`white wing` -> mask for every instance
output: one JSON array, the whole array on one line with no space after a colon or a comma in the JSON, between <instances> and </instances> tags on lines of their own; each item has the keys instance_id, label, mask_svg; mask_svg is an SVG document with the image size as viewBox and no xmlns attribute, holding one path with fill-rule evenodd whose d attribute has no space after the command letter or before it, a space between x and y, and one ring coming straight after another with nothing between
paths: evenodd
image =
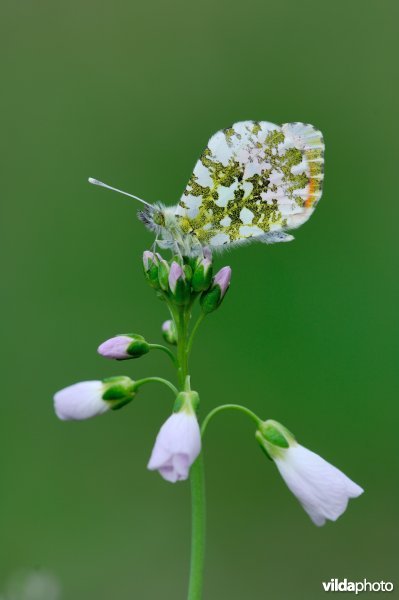
<instances>
[{"instance_id":1,"label":"white wing","mask_svg":"<svg viewBox=\"0 0 399 600\"><path fill-rule=\"evenodd\" d=\"M244 242L253 238L270 243L289 240L293 237L283 233L288 229L297 228L309 218L321 196L324 160L324 146L322 134L311 125L292 123L278 126L268 122L244 121L218 132L212 137L197 163L176 211L183 232L193 234L202 245L219 246Z\"/></svg>"}]
</instances>

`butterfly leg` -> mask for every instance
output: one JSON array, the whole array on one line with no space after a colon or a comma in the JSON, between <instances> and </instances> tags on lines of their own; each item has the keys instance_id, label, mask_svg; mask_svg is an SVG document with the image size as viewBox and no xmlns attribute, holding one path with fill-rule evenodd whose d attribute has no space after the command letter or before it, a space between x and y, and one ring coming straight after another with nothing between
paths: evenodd
<instances>
[{"instance_id":1,"label":"butterfly leg","mask_svg":"<svg viewBox=\"0 0 399 600\"><path fill-rule=\"evenodd\" d=\"M203 246L203 245L200 241L195 233L191 233L192 239L192 255L200 257L204 259L205 258L209 258L207 259L212 260L212 254L211 250L209 246Z\"/></svg>"},{"instance_id":2,"label":"butterfly leg","mask_svg":"<svg viewBox=\"0 0 399 600\"><path fill-rule=\"evenodd\" d=\"M179 256L181 263L183 263L183 257L180 246L177 240L174 240L173 246L176 254Z\"/></svg>"},{"instance_id":3,"label":"butterfly leg","mask_svg":"<svg viewBox=\"0 0 399 600\"><path fill-rule=\"evenodd\" d=\"M158 241L158 234L157 234L155 239L152 245L152 251L155 255L157 249Z\"/></svg>"}]
</instances>

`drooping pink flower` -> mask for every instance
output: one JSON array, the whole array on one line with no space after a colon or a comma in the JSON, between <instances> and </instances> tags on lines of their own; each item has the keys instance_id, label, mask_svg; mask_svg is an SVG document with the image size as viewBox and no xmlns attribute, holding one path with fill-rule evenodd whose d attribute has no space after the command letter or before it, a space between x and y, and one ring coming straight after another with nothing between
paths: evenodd
<instances>
[{"instance_id":1,"label":"drooping pink flower","mask_svg":"<svg viewBox=\"0 0 399 600\"><path fill-rule=\"evenodd\" d=\"M169 482L174 482L187 479L189 475L189 469L199 454L201 449L201 438L199 426L197 419L194 413L190 413L183 410L181 412L173 413L162 426L158 434L148 465L148 469L153 470L158 470L162 477Z\"/></svg>"}]
</instances>

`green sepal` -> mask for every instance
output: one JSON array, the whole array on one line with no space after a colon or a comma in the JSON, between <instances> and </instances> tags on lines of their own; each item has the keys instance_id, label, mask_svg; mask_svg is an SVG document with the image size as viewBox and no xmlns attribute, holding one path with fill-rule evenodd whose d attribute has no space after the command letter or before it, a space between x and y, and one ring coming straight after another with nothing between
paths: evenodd
<instances>
[{"instance_id":1,"label":"green sepal","mask_svg":"<svg viewBox=\"0 0 399 600\"><path fill-rule=\"evenodd\" d=\"M122 400L128 398L132 399L135 393L134 386L134 381L128 377L124 376L116 376L103 379L103 384L104 382L106 388L103 393L102 398L107 401Z\"/></svg>"},{"instance_id":2,"label":"green sepal","mask_svg":"<svg viewBox=\"0 0 399 600\"><path fill-rule=\"evenodd\" d=\"M178 394L175 400L173 411L175 413L180 412L184 410L190 413L197 412L200 400L197 391L183 391Z\"/></svg>"},{"instance_id":3,"label":"green sepal","mask_svg":"<svg viewBox=\"0 0 399 600\"><path fill-rule=\"evenodd\" d=\"M270 422L266 422L261 424L259 429L264 438L271 444L283 448L288 448L289 444L288 440L284 437L283 433L272 424Z\"/></svg>"},{"instance_id":4,"label":"green sepal","mask_svg":"<svg viewBox=\"0 0 399 600\"><path fill-rule=\"evenodd\" d=\"M268 419L260 424L259 428L261 432L268 441L273 444L280 447L287 448L292 444L296 444L296 440L294 434L279 422L274 420Z\"/></svg>"},{"instance_id":5,"label":"green sepal","mask_svg":"<svg viewBox=\"0 0 399 600\"><path fill-rule=\"evenodd\" d=\"M184 259L185 263L189 265L191 268L193 272L194 272L201 260L199 256L195 256L197 257L184 257Z\"/></svg>"},{"instance_id":6,"label":"green sepal","mask_svg":"<svg viewBox=\"0 0 399 600\"><path fill-rule=\"evenodd\" d=\"M183 271L185 275L186 281L189 282L191 281L193 274L193 272L191 266L188 264L184 264L183 267Z\"/></svg>"},{"instance_id":7,"label":"green sepal","mask_svg":"<svg viewBox=\"0 0 399 600\"><path fill-rule=\"evenodd\" d=\"M120 385L116 384L112 386L111 386L103 393L102 398L105 400L118 400L126 398L127 396L125 387L124 387Z\"/></svg>"},{"instance_id":8,"label":"green sepal","mask_svg":"<svg viewBox=\"0 0 399 600\"><path fill-rule=\"evenodd\" d=\"M190 297L190 286L183 278L179 278L176 284L175 292L172 296L174 301L177 305L185 305L189 301Z\"/></svg>"},{"instance_id":9,"label":"green sepal","mask_svg":"<svg viewBox=\"0 0 399 600\"><path fill-rule=\"evenodd\" d=\"M257 440L261 450L266 455L268 459L272 461L273 460L270 455L266 447L264 439L260 431L256 431L255 436L256 440Z\"/></svg>"},{"instance_id":10,"label":"green sepal","mask_svg":"<svg viewBox=\"0 0 399 600\"><path fill-rule=\"evenodd\" d=\"M160 285L159 284L158 275L159 267L153 262L146 272L146 270L144 270L144 272L145 276L150 286L155 289L159 289Z\"/></svg>"},{"instance_id":11,"label":"green sepal","mask_svg":"<svg viewBox=\"0 0 399 600\"><path fill-rule=\"evenodd\" d=\"M217 309L221 301L221 291L219 286L215 286L210 290L205 292L201 295L200 302L201 308L204 313L208 314L212 312Z\"/></svg>"},{"instance_id":12,"label":"green sepal","mask_svg":"<svg viewBox=\"0 0 399 600\"><path fill-rule=\"evenodd\" d=\"M150 351L150 347L148 343L144 340L134 340L127 348L126 350L129 355L133 358L138 358L146 354Z\"/></svg>"},{"instance_id":13,"label":"green sepal","mask_svg":"<svg viewBox=\"0 0 399 600\"><path fill-rule=\"evenodd\" d=\"M211 284L212 279L213 271L212 265L210 265L206 271L203 264L199 264L199 265L194 271L191 284L194 291L199 292L208 290Z\"/></svg>"},{"instance_id":14,"label":"green sepal","mask_svg":"<svg viewBox=\"0 0 399 600\"><path fill-rule=\"evenodd\" d=\"M133 394L132 396L128 397L118 400L111 401L111 407L110 405L111 410L118 410L122 408L128 404L133 400L134 396Z\"/></svg>"},{"instance_id":15,"label":"green sepal","mask_svg":"<svg viewBox=\"0 0 399 600\"><path fill-rule=\"evenodd\" d=\"M259 424L258 430L255 435L258 442L267 455L273 459L275 459L283 456L285 451L291 446L296 445L296 440L292 433L286 428L278 422L273 420L267 420Z\"/></svg>"},{"instance_id":16,"label":"green sepal","mask_svg":"<svg viewBox=\"0 0 399 600\"><path fill-rule=\"evenodd\" d=\"M159 284L162 290L167 291L169 287L168 279L169 275L169 267L168 263L164 260L163 260L159 262L158 274L158 278Z\"/></svg>"}]
</instances>

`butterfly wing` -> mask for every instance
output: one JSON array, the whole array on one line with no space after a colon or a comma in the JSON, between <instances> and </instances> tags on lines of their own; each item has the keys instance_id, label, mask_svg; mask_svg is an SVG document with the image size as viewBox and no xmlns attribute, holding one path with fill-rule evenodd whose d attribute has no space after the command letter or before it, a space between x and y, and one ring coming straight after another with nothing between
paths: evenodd
<instances>
[{"instance_id":1,"label":"butterfly wing","mask_svg":"<svg viewBox=\"0 0 399 600\"><path fill-rule=\"evenodd\" d=\"M299 227L310 217L322 193L324 154L323 135L311 125L299 123L291 123L280 126L267 122L243 121L218 132L213 136L196 164L192 175L176 210L182 230L197 237L201 244L214 247L243 242L253 238L270 243L292 240L292 236L285 234L285 230Z\"/></svg>"}]
</instances>

